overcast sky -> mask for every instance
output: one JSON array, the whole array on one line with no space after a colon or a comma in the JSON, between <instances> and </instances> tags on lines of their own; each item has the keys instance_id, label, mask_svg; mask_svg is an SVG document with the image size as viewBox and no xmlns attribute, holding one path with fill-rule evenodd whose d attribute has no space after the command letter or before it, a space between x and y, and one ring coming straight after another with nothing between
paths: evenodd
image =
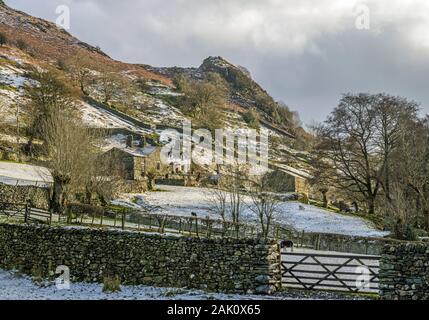
<instances>
[{"instance_id":1,"label":"overcast sky","mask_svg":"<svg viewBox=\"0 0 429 320\"><path fill-rule=\"evenodd\" d=\"M365 1L345 0L159 0L5 0L8 5L34 15L53 21L57 20L56 7L65 3L71 9L71 33L86 42L99 46L113 58L129 62L150 64L156 66L199 66L204 58L210 55L222 56L233 63L244 66L252 73L253 78L263 86L275 99L284 101L294 110L298 111L304 123L323 120L336 105L343 92L384 92L407 97L421 103L425 113L429 113L429 0L369 0ZM369 29L363 28L368 26L367 9L369 9Z\"/></svg>"}]
</instances>

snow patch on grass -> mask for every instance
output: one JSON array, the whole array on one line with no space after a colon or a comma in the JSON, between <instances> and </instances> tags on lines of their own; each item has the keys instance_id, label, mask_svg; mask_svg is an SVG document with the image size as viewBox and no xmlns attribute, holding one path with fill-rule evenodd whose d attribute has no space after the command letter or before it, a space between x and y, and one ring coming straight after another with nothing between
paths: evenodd
<instances>
[{"instance_id":1,"label":"snow patch on grass","mask_svg":"<svg viewBox=\"0 0 429 320\"><path fill-rule=\"evenodd\" d=\"M309 205L304 205L298 202L290 201L286 201L281 203L279 210L275 217L276 222L292 226L297 230L309 232L337 234L353 236L376 237L385 237L389 232L379 231L367 221L358 217L348 216L339 214ZM149 192L142 195L143 201L152 206L159 206L163 208L163 213L171 215L190 216L193 211L201 217L209 216L213 218L219 218L209 209L212 207L210 199L210 193L209 189L185 187L173 186L157 186L164 192ZM245 196L244 203L245 208L242 215L244 220L253 223L257 223L257 217L251 209L250 211L251 199Z\"/></svg>"},{"instance_id":2,"label":"snow patch on grass","mask_svg":"<svg viewBox=\"0 0 429 320\"><path fill-rule=\"evenodd\" d=\"M35 284L30 277L24 276L19 276L13 272L0 270L0 300L247 300L276 299L276 297L245 295L247 296L228 294L210 293L206 293L202 291L196 291L183 289L163 288L158 288L146 286L122 286L120 292L112 293L102 293L103 284L75 283L71 284L70 289L60 290L51 282L46 282L41 285Z\"/></svg>"}]
</instances>

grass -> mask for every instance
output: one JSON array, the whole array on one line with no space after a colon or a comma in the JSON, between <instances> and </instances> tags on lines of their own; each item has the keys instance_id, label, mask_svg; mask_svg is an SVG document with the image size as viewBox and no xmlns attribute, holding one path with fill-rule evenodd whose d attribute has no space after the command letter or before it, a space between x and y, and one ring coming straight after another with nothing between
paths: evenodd
<instances>
[{"instance_id":1,"label":"grass","mask_svg":"<svg viewBox=\"0 0 429 320\"><path fill-rule=\"evenodd\" d=\"M4 58L0 58L0 65L9 65L14 67L18 67L19 65L19 63L15 61Z\"/></svg>"},{"instance_id":2,"label":"grass","mask_svg":"<svg viewBox=\"0 0 429 320\"><path fill-rule=\"evenodd\" d=\"M120 292L121 290L121 281L119 277L117 276L107 276L106 278L105 276L103 283L103 287L102 291L105 293L111 293Z\"/></svg>"},{"instance_id":3,"label":"grass","mask_svg":"<svg viewBox=\"0 0 429 320\"><path fill-rule=\"evenodd\" d=\"M1 159L0 162L8 163L23 164L31 164L29 163L25 163L13 160L7 160Z\"/></svg>"},{"instance_id":4,"label":"grass","mask_svg":"<svg viewBox=\"0 0 429 320\"><path fill-rule=\"evenodd\" d=\"M342 212L341 210L334 206L328 204L328 208L324 208L323 206L323 202L314 200L309 200L309 204L322 209L345 216L351 217L355 217L363 219L372 223L378 229L379 229L383 230L385 226L384 221L382 216L375 214L369 214L365 212L360 211L358 212L350 213Z\"/></svg>"},{"instance_id":5,"label":"grass","mask_svg":"<svg viewBox=\"0 0 429 320\"><path fill-rule=\"evenodd\" d=\"M168 290L165 292L163 294L164 297L174 297L181 294L186 294L188 291L184 289L178 288L179 289L174 289Z\"/></svg>"},{"instance_id":6,"label":"grass","mask_svg":"<svg viewBox=\"0 0 429 320\"><path fill-rule=\"evenodd\" d=\"M178 107L179 105L179 100L177 96L171 95L158 95L154 94L154 96L155 96L166 103L174 107Z\"/></svg>"},{"instance_id":7,"label":"grass","mask_svg":"<svg viewBox=\"0 0 429 320\"><path fill-rule=\"evenodd\" d=\"M0 90L3 90L15 92L18 91L17 88L14 87L10 85L4 83L0 83Z\"/></svg>"}]
</instances>

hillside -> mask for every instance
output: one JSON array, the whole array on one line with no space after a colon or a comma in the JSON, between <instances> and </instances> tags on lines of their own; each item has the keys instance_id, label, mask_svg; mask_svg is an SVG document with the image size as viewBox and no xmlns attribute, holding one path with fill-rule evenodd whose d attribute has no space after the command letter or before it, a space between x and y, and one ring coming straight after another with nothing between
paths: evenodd
<instances>
[{"instance_id":1,"label":"hillside","mask_svg":"<svg viewBox=\"0 0 429 320\"><path fill-rule=\"evenodd\" d=\"M252 109L262 129L271 131L271 150L270 157L273 163L287 164L299 169L307 169L306 139L302 139L302 128L298 127L293 114L288 108L275 102L271 96L251 78L250 73L244 68L233 65L221 57L209 57L197 68L157 68L142 64L129 64L112 59L99 48L82 42L54 24L15 10L4 5L0 5L0 32L6 35L8 40L6 45L0 47L0 109L3 121L9 126L16 125L17 105L24 106L23 85L33 80L29 76L31 70L53 68L62 72L82 88L80 112L84 121L93 128L124 129L138 134L156 132L167 127L179 128L184 119L192 120L192 116L183 112L180 100L184 93L175 86L175 79L180 75L197 82L205 81L215 72L227 82L227 104L220 108L225 127L244 128L250 126L246 116ZM11 147L15 140L10 133L3 130L0 137L3 149ZM86 71L84 76L75 72L78 67ZM19 143L24 143L26 136L22 136ZM26 110L21 109L24 118Z\"/></svg>"}]
</instances>

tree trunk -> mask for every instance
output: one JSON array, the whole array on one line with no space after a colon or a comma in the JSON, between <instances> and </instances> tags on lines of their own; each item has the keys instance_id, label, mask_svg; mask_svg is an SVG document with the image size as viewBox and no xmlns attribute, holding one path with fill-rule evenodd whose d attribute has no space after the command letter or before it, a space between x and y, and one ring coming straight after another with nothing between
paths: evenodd
<instances>
[{"instance_id":1,"label":"tree trunk","mask_svg":"<svg viewBox=\"0 0 429 320\"><path fill-rule=\"evenodd\" d=\"M87 187L85 194L85 200L86 204L91 205L92 199L92 193Z\"/></svg>"},{"instance_id":2,"label":"tree trunk","mask_svg":"<svg viewBox=\"0 0 429 320\"><path fill-rule=\"evenodd\" d=\"M53 212L62 214L63 209L63 199L64 187L64 183L62 179L57 177L54 177L53 193L52 196L50 208Z\"/></svg>"},{"instance_id":3,"label":"tree trunk","mask_svg":"<svg viewBox=\"0 0 429 320\"><path fill-rule=\"evenodd\" d=\"M328 208L328 205L327 192L322 192L323 200L323 206L324 208Z\"/></svg>"},{"instance_id":4,"label":"tree trunk","mask_svg":"<svg viewBox=\"0 0 429 320\"><path fill-rule=\"evenodd\" d=\"M368 213L370 214L374 214L375 212L375 199L370 198L369 200L368 198Z\"/></svg>"},{"instance_id":5,"label":"tree trunk","mask_svg":"<svg viewBox=\"0 0 429 320\"><path fill-rule=\"evenodd\" d=\"M428 231L429 233L429 210L425 209L427 210L424 210L425 222L425 227L426 231Z\"/></svg>"},{"instance_id":6,"label":"tree trunk","mask_svg":"<svg viewBox=\"0 0 429 320\"><path fill-rule=\"evenodd\" d=\"M153 187L154 185L154 179L149 177L147 179L147 186L149 191L151 191L155 188Z\"/></svg>"}]
</instances>

